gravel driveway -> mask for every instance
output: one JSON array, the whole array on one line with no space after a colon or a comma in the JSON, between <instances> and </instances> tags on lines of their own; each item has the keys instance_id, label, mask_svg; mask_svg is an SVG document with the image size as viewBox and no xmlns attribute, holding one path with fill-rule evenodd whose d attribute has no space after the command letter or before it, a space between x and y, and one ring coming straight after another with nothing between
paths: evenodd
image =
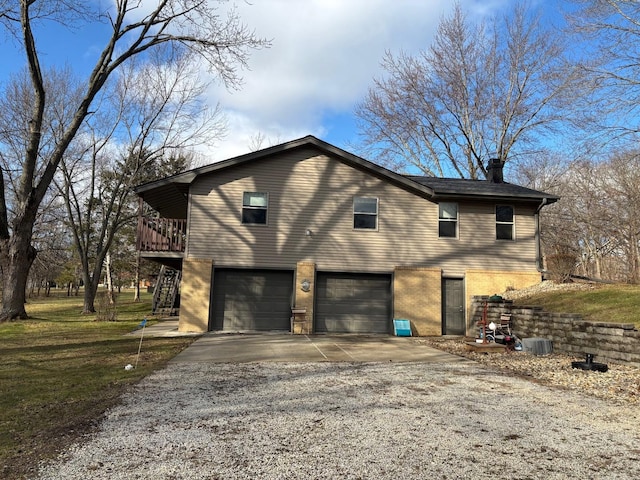
<instances>
[{"instance_id":1,"label":"gravel driveway","mask_svg":"<svg viewBox=\"0 0 640 480\"><path fill-rule=\"evenodd\" d=\"M293 363L193 364L174 363L145 379L108 414L98 433L85 438L55 463L42 469L39 479L479 479L640 479L640 421L637 407L622 407L574 392L541 386L527 379L510 377L471 361L451 363Z\"/></svg>"}]
</instances>

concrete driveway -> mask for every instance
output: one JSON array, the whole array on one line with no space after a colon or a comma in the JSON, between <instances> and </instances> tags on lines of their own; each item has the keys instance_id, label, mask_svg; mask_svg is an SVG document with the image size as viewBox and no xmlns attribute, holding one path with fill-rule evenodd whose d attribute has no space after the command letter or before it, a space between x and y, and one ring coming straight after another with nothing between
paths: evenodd
<instances>
[{"instance_id":1,"label":"concrete driveway","mask_svg":"<svg viewBox=\"0 0 640 480\"><path fill-rule=\"evenodd\" d=\"M465 359L418 343L414 338L379 335L292 335L284 333L269 333L231 334L209 333L204 335L171 361L175 363L207 362L216 363L275 362L459 362Z\"/></svg>"}]
</instances>

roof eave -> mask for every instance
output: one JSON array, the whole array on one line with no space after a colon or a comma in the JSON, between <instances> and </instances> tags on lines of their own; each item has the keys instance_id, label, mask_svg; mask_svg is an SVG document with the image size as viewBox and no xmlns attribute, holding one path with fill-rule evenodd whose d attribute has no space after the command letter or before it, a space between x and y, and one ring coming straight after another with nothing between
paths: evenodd
<instances>
[{"instance_id":1,"label":"roof eave","mask_svg":"<svg viewBox=\"0 0 640 480\"><path fill-rule=\"evenodd\" d=\"M310 135L258 151L245 154L191 170L183 173L134 187L134 192L144 198L144 193L153 190L178 183L185 184L191 184L197 177L257 160L303 147L312 146L329 155L339 158L346 164L363 169L405 188L419 193L424 196L430 197L434 194L433 189L408 179L403 176L323 141Z\"/></svg>"},{"instance_id":2,"label":"roof eave","mask_svg":"<svg viewBox=\"0 0 640 480\"><path fill-rule=\"evenodd\" d=\"M435 191L433 197L434 201L442 200L459 199L479 200L488 201L513 201L539 204L539 203L543 202L548 205L556 202L561 198L553 195L543 196L522 196L505 194L501 195L490 194L486 195L481 193L475 194L466 194L451 192L439 192Z\"/></svg>"}]
</instances>

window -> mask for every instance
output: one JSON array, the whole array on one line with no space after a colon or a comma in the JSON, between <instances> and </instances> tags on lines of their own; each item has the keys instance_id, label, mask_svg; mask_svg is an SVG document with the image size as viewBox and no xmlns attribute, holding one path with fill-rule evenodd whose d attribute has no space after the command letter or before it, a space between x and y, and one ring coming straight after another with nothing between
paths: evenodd
<instances>
[{"instance_id":1,"label":"window","mask_svg":"<svg viewBox=\"0 0 640 480\"><path fill-rule=\"evenodd\" d=\"M252 192L244 192L243 196L242 219L242 224L259 224L266 225L267 221L268 193Z\"/></svg>"},{"instance_id":2,"label":"window","mask_svg":"<svg viewBox=\"0 0 640 480\"><path fill-rule=\"evenodd\" d=\"M498 205L496 207L496 239L501 240L514 240L514 210L512 206Z\"/></svg>"},{"instance_id":3,"label":"window","mask_svg":"<svg viewBox=\"0 0 640 480\"><path fill-rule=\"evenodd\" d=\"M354 217L353 224L355 229L377 229L378 202L378 198L358 197L354 197L353 207Z\"/></svg>"},{"instance_id":4,"label":"window","mask_svg":"<svg viewBox=\"0 0 640 480\"><path fill-rule=\"evenodd\" d=\"M439 204L439 237L456 238L457 236L458 210L458 206L456 203L444 202Z\"/></svg>"}]
</instances>

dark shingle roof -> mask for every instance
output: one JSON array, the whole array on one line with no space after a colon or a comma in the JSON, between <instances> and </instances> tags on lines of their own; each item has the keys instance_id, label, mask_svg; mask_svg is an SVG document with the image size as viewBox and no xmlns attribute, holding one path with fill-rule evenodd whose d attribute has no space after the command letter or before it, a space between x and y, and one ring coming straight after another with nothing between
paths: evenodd
<instances>
[{"instance_id":1,"label":"dark shingle roof","mask_svg":"<svg viewBox=\"0 0 640 480\"><path fill-rule=\"evenodd\" d=\"M559 197L535 190L509 183L494 183L484 180L476 180L413 176L407 175L406 178L432 189L434 193L434 198L443 197L472 197L492 199L498 199L502 198L540 201L546 198L549 204L557 201Z\"/></svg>"}]
</instances>

